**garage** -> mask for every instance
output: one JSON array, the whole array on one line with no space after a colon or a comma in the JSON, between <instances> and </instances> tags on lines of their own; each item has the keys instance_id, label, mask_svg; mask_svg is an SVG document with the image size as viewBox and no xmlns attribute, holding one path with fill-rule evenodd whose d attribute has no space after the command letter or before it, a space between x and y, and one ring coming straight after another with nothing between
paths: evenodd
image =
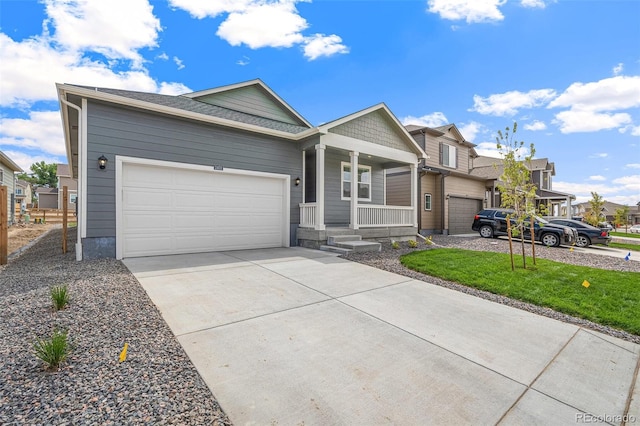
<instances>
[{"instance_id":1,"label":"garage","mask_svg":"<svg viewBox=\"0 0 640 426\"><path fill-rule=\"evenodd\" d=\"M449 234L453 235L458 234L466 234L472 232L471 228L475 214L482 209L482 200L457 197L449 197L448 216Z\"/></svg>"},{"instance_id":2,"label":"garage","mask_svg":"<svg viewBox=\"0 0 640 426\"><path fill-rule=\"evenodd\" d=\"M116 190L122 195L116 199L117 221L116 258L120 258L260 248L289 246L289 176L276 174L239 170L232 170L203 166L148 160L118 158L116 168L117 179Z\"/></svg>"}]
</instances>

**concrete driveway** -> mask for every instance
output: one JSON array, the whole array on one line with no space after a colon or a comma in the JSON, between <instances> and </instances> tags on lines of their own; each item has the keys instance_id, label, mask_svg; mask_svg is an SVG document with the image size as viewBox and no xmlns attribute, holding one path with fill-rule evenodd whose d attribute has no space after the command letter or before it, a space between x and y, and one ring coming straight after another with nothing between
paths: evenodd
<instances>
[{"instance_id":1,"label":"concrete driveway","mask_svg":"<svg viewBox=\"0 0 640 426\"><path fill-rule=\"evenodd\" d=\"M640 346L572 325L345 260L328 253L300 248L272 249L128 259L123 262L138 279L160 311L226 413L235 424L311 425L444 424L566 424L585 423L620 424L625 417L640 422L640 384L638 378Z\"/></svg>"}]
</instances>

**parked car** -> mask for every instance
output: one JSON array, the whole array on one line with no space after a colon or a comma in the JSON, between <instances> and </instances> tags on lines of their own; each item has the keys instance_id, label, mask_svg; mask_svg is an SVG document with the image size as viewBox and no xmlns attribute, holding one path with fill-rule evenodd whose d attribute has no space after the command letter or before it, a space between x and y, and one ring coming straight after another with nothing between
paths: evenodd
<instances>
[{"instance_id":1,"label":"parked car","mask_svg":"<svg viewBox=\"0 0 640 426\"><path fill-rule=\"evenodd\" d=\"M592 244L601 244L608 245L612 238L609 234L609 231L602 228L595 227L584 222L566 219L554 219L549 222L552 223L572 227L577 231L578 235L576 242L576 246L581 247L586 247Z\"/></svg>"},{"instance_id":2,"label":"parked car","mask_svg":"<svg viewBox=\"0 0 640 426\"><path fill-rule=\"evenodd\" d=\"M606 222L602 222L598 224L598 226L599 228L604 229L610 232L615 230L613 226L610 224Z\"/></svg>"},{"instance_id":3,"label":"parked car","mask_svg":"<svg viewBox=\"0 0 640 426\"><path fill-rule=\"evenodd\" d=\"M536 241L548 246L573 245L577 239L577 232L571 227L550 223L542 218L534 216L534 236ZM481 236L485 238L490 238L502 235L507 235L507 223L506 218L508 214L513 213L511 209L495 208L493 209L485 209L476 214L472 226L472 230L478 231ZM524 231L524 239L530 239L530 230L528 225ZM512 218L512 224L516 222Z\"/></svg>"},{"instance_id":4,"label":"parked car","mask_svg":"<svg viewBox=\"0 0 640 426\"><path fill-rule=\"evenodd\" d=\"M629 228L629 232L634 233L640 233L640 224L636 225L634 225Z\"/></svg>"}]
</instances>

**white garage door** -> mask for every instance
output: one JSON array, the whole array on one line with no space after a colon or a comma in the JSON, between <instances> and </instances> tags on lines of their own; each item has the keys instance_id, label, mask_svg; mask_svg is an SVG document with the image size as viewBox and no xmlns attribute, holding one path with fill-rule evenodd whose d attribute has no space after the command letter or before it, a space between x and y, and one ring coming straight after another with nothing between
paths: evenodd
<instances>
[{"instance_id":1,"label":"white garage door","mask_svg":"<svg viewBox=\"0 0 640 426\"><path fill-rule=\"evenodd\" d=\"M234 171L218 171L131 163L125 162L121 168L121 180L122 195L119 230L121 257L132 257L228 250L287 246L289 237L287 180L283 175Z\"/></svg>"}]
</instances>

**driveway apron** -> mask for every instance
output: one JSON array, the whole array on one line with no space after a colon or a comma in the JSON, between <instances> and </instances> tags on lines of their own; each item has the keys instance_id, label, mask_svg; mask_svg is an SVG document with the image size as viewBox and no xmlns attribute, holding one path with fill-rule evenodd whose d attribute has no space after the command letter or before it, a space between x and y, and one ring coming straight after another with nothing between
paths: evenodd
<instances>
[{"instance_id":1,"label":"driveway apron","mask_svg":"<svg viewBox=\"0 0 640 426\"><path fill-rule=\"evenodd\" d=\"M321 425L434 424L555 424L640 422L639 345L534 314L339 258L329 253L295 247L126 259L125 263L154 302L233 424Z\"/></svg>"}]
</instances>

